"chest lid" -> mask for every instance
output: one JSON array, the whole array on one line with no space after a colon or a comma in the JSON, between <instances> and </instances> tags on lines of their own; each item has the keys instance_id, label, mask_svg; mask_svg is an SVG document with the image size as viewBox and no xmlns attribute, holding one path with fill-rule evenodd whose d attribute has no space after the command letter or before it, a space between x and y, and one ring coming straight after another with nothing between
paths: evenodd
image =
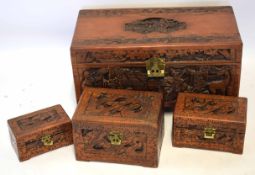
<instances>
[{"instance_id":1,"label":"chest lid","mask_svg":"<svg viewBox=\"0 0 255 175\"><path fill-rule=\"evenodd\" d=\"M216 128L220 128L220 130L228 132L231 129L237 130L240 132L244 132L246 124L247 100L246 98L215 95L200 94L190 93L180 93L178 96L176 105L174 113L174 119L176 122L177 127L186 127L190 129L199 129L209 133L213 133Z\"/></svg>"},{"instance_id":2,"label":"chest lid","mask_svg":"<svg viewBox=\"0 0 255 175\"><path fill-rule=\"evenodd\" d=\"M232 44L241 45L241 40L232 7L227 6L209 7L161 8L128 9L107 9L85 10L80 11L72 43L72 49L105 48L116 48L149 47L153 46L158 47L172 46L211 45L224 45L232 43Z\"/></svg>"},{"instance_id":3,"label":"chest lid","mask_svg":"<svg viewBox=\"0 0 255 175\"><path fill-rule=\"evenodd\" d=\"M80 123L80 121L93 122L99 122L114 124L112 123L123 124L140 125L147 124L156 128L159 121L159 117L162 107L162 101L163 97L161 93L156 92L140 91L114 89L96 88L92 88L86 87L83 92L72 120Z\"/></svg>"},{"instance_id":4,"label":"chest lid","mask_svg":"<svg viewBox=\"0 0 255 175\"><path fill-rule=\"evenodd\" d=\"M45 130L62 125L63 124L70 123L71 121L68 116L64 110L61 106L62 105L56 105L51 107L43 109L27 114L11 119L8 120L8 123L15 137L23 137Z\"/></svg>"}]
</instances>

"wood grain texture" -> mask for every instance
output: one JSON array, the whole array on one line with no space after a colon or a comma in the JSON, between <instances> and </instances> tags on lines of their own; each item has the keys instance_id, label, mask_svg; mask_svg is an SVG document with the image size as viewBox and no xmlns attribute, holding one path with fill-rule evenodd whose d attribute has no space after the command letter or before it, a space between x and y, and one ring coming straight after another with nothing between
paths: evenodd
<instances>
[{"instance_id":1,"label":"wood grain texture","mask_svg":"<svg viewBox=\"0 0 255 175\"><path fill-rule=\"evenodd\" d=\"M79 14L71 47L71 52L73 72L75 84L77 103L85 86L111 88L141 90L160 91L164 93L165 107L173 108L175 104L178 92L191 92L234 96L238 96L240 79L242 51L242 43L233 11L231 7L190 7L188 8L163 8L141 9L119 9L97 10L81 10ZM145 61L153 57L164 58L166 62L166 76L163 78L149 78L146 74L146 65Z\"/></svg>"},{"instance_id":2,"label":"wood grain texture","mask_svg":"<svg viewBox=\"0 0 255 175\"><path fill-rule=\"evenodd\" d=\"M77 160L94 161L101 161L139 165L153 167L157 167L159 159L160 151L164 133L163 126L163 117L162 102L163 98L161 93L153 92L108 89L102 88L92 88L86 87L82 95L72 119L73 125L73 133L76 156ZM109 137L111 137L112 133L118 133L118 136L121 141L117 145L112 143Z\"/></svg>"},{"instance_id":3,"label":"wood grain texture","mask_svg":"<svg viewBox=\"0 0 255 175\"><path fill-rule=\"evenodd\" d=\"M172 145L179 147L187 147L207 149L223 151L235 153L242 155L246 126L247 99L239 97L230 97L215 95L209 95L189 93L179 93L174 113L172 139ZM215 134L214 139L209 139L204 136L205 128L211 128L215 129Z\"/></svg>"},{"instance_id":4,"label":"wood grain texture","mask_svg":"<svg viewBox=\"0 0 255 175\"><path fill-rule=\"evenodd\" d=\"M37 111L14 118L8 120L9 131L12 145L16 152L20 161L28 160L30 158L49 151L65 146L69 145L73 143L72 134L72 126L71 121L64 110L59 104L54 106Z\"/></svg>"}]
</instances>

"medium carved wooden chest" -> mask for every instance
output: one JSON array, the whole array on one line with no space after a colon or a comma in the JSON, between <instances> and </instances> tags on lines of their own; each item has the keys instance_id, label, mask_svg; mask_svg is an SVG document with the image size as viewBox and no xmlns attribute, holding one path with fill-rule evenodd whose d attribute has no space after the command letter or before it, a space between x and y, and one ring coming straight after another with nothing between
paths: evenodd
<instances>
[{"instance_id":1,"label":"medium carved wooden chest","mask_svg":"<svg viewBox=\"0 0 255 175\"><path fill-rule=\"evenodd\" d=\"M77 100L77 102L85 86L116 88L141 90L164 91L165 107L173 107L175 103L178 92L191 92L211 94L218 94L232 96L237 96L239 91L240 71L242 52L242 44L232 7L204 7L172 8L136 9L81 10L80 11L71 47L71 53Z\"/></svg>"},{"instance_id":2,"label":"medium carved wooden chest","mask_svg":"<svg viewBox=\"0 0 255 175\"><path fill-rule=\"evenodd\" d=\"M77 108L72 119L75 150L77 160L94 161L101 161L139 165L153 167L157 167L160 153L164 130L162 102L163 98L162 94L157 92L134 91L126 90L118 90L99 88L88 88L86 87L80 100Z\"/></svg>"},{"instance_id":3,"label":"medium carved wooden chest","mask_svg":"<svg viewBox=\"0 0 255 175\"><path fill-rule=\"evenodd\" d=\"M73 143L72 134L72 126L71 121L64 110L60 105L56 105L51 107L34 112L8 120L9 131L12 145L16 152L20 161L27 160L35 156L64 146L69 145Z\"/></svg>"},{"instance_id":4,"label":"medium carved wooden chest","mask_svg":"<svg viewBox=\"0 0 255 175\"><path fill-rule=\"evenodd\" d=\"M174 146L181 147L187 147L208 149L224 151L241 154L243 152L243 148L246 126L247 99L238 97L231 97L215 95L196 94L188 93L179 93L174 113L173 125L172 138L172 142Z\"/></svg>"}]
</instances>

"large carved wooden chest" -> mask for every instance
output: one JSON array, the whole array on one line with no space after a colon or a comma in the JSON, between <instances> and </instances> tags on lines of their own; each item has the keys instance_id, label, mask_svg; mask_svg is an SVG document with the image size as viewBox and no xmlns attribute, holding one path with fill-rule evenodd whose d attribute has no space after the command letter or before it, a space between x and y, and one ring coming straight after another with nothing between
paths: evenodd
<instances>
[{"instance_id":1,"label":"large carved wooden chest","mask_svg":"<svg viewBox=\"0 0 255 175\"><path fill-rule=\"evenodd\" d=\"M87 88L86 86L82 95L72 119L73 125L73 133L76 156L77 160L94 161L102 161L146 166L153 167L157 167L160 153L164 130L163 129L163 97L161 93L155 92L136 91L124 90L117 90L101 88Z\"/></svg>"},{"instance_id":2,"label":"large carved wooden chest","mask_svg":"<svg viewBox=\"0 0 255 175\"><path fill-rule=\"evenodd\" d=\"M215 150L224 151L241 154L243 152L243 148L246 126L247 99L239 97L231 97L215 95L200 94L186 93L179 93L173 117L172 143L174 146L181 147L187 147L208 149Z\"/></svg>"},{"instance_id":3,"label":"large carved wooden chest","mask_svg":"<svg viewBox=\"0 0 255 175\"><path fill-rule=\"evenodd\" d=\"M60 105L56 105L51 107L34 112L24 115L8 120L9 131L12 145L16 152L20 161L23 161L40 154L62 147L73 143L72 134L72 126L71 121L64 110Z\"/></svg>"},{"instance_id":4,"label":"large carved wooden chest","mask_svg":"<svg viewBox=\"0 0 255 175\"><path fill-rule=\"evenodd\" d=\"M174 106L178 92L194 92L237 96L239 90L241 58L242 54L242 43L237 26L232 7L189 7L187 8L165 8L143 9L119 9L97 10L82 10L80 11L71 47L71 53L77 100L77 102L85 86L116 88L143 90L163 91L164 95L165 106L170 107Z\"/></svg>"}]
</instances>

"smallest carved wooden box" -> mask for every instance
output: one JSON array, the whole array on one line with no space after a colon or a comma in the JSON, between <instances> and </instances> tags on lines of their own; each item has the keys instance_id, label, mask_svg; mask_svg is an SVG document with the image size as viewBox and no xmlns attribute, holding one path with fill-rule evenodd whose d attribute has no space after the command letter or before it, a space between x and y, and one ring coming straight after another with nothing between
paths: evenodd
<instances>
[{"instance_id":1,"label":"smallest carved wooden box","mask_svg":"<svg viewBox=\"0 0 255 175\"><path fill-rule=\"evenodd\" d=\"M247 98L230 97L215 95L196 94L188 93L179 93L174 113L172 139L173 146L182 147L202 148L206 149L223 151L235 153L242 154L245 134L246 122Z\"/></svg>"},{"instance_id":2,"label":"smallest carved wooden box","mask_svg":"<svg viewBox=\"0 0 255 175\"><path fill-rule=\"evenodd\" d=\"M17 154L20 161L27 160L35 156L64 146L69 145L73 143L72 136L72 126L71 121L61 106L62 105L56 105L51 107L34 112L24 115L8 120L9 130L11 141L11 143L15 150Z\"/></svg>"},{"instance_id":3,"label":"smallest carved wooden box","mask_svg":"<svg viewBox=\"0 0 255 175\"><path fill-rule=\"evenodd\" d=\"M94 161L101 161L139 165L151 167L157 167L160 153L163 135L163 113L162 106L163 94L156 92L137 91L125 90L118 90L99 88L90 88L86 87L81 97L77 108L72 120L73 120L73 131L76 156L77 160Z\"/></svg>"}]
</instances>

